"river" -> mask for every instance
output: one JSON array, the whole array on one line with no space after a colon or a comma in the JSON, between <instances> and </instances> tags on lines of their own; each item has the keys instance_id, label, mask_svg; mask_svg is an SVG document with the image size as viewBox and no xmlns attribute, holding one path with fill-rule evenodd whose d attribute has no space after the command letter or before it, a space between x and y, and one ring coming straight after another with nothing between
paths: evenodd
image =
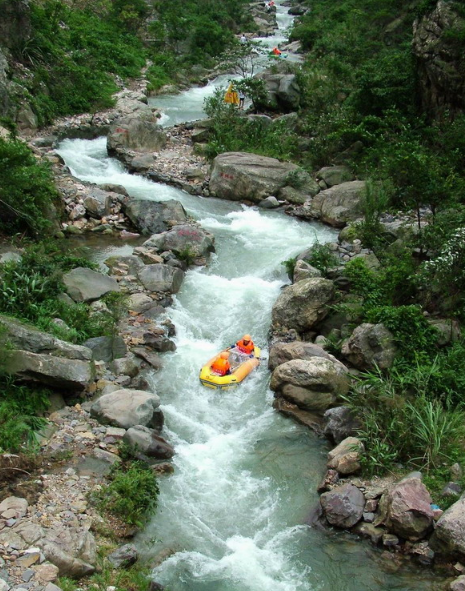
<instances>
[{"instance_id":1,"label":"river","mask_svg":"<svg viewBox=\"0 0 465 591\"><path fill-rule=\"evenodd\" d=\"M65 140L58 150L76 177L96 183L113 183L125 186L130 195L143 199L163 200L175 198L181 201L189 214L215 235L216 249L208 267L189 271L169 313L176 326L176 352L164 354L164 369L151 377L153 389L160 394L166 422L164 435L176 448L173 475L160 479L159 510L136 540L142 556L159 563L152 576L171 591L331 591L432 590L438 587L433 574L425 570L399 566L380 551L346 533L319 530L307 525L311 510L319 500L315 490L325 470L327 443L305 428L273 411L266 362L234 390L221 393L202 387L198 379L199 367L216 352L249 331L265 355L272 306L287 280L282 262L309 247L316 241L324 242L335 239L335 231L318 223L304 223L275 212L249 208L236 203L192 196L173 188L126 173L121 164L107 157L105 137L93 141ZM176 97L163 97L163 105L185 120L202 116L198 97L211 91L196 89ZM128 254L132 247L125 245L118 248L94 248L94 257L101 262L108 254ZM278 0L278 11L285 14Z\"/></svg>"}]
</instances>

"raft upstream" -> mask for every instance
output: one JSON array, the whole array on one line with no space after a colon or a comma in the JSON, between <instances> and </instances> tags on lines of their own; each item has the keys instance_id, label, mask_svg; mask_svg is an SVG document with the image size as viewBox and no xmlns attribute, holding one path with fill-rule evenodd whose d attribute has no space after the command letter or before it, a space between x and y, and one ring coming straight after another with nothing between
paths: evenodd
<instances>
[{"instance_id":1,"label":"raft upstream","mask_svg":"<svg viewBox=\"0 0 465 591\"><path fill-rule=\"evenodd\" d=\"M250 374L252 370L259 366L260 360L261 348L255 347L253 357L246 356L235 352L235 349L229 349L231 356L237 355L238 361L231 363L232 369L231 374L222 376L217 374L211 370L211 366L222 352L218 353L201 368L199 377L202 384L207 387L215 389L228 389L238 385Z\"/></svg>"}]
</instances>

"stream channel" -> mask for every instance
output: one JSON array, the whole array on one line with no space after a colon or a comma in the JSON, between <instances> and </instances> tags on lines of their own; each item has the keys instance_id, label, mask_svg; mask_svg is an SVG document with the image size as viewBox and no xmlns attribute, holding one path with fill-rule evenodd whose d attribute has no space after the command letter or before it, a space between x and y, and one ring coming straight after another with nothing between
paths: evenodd
<instances>
[{"instance_id":1,"label":"stream channel","mask_svg":"<svg viewBox=\"0 0 465 591\"><path fill-rule=\"evenodd\" d=\"M201 386L198 379L199 367L217 351L234 342L245 332L251 333L255 342L266 349L271 309L287 279L282 262L309 247L316 240L322 243L336 239L335 231L320 224L300 222L281 213L246 207L236 203L192 196L174 188L126 173L120 162L107 157L105 137L94 140L64 140L58 150L75 176L89 182L121 184L136 198L156 200L177 199L204 228L215 235L216 251L206 268L190 270L168 314L177 327L176 352L164 354L164 369L152 376L153 389L160 394L166 422L164 435L176 448L174 475L161 479L158 512L135 541L144 557L161 562L154 570L154 579L173 591L321 591L437 590L439 580L425 568L401 567L371 545L343 532L321 531L307 525L311 510L319 500L315 489L324 472L328 444L307 429L274 411L266 362L234 390L219 393ZM201 118L203 100L222 81L177 95L150 100L165 111L164 125ZM92 243L92 257L100 262L113 254L129 254L133 247L126 245L105 247ZM292 23L278 0L279 35L266 41L271 45L283 40L283 29Z\"/></svg>"}]
</instances>

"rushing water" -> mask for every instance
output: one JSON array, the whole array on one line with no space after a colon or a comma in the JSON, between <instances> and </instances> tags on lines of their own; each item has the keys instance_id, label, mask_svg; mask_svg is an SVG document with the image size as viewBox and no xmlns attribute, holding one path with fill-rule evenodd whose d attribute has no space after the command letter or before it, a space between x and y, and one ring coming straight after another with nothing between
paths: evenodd
<instances>
[{"instance_id":1,"label":"rushing water","mask_svg":"<svg viewBox=\"0 0 465 591\"><path fill-rule=\"evenodd\" d=\"M77 178L97 183L109 182L124 185L131 195L144 199L180 199L187 211L216 236L216 251L208 268L190 270L169 314L177 326L176 352L164 355L164 370L152 376L154 389L161 394L166 422L165 435L176 447L174 475L160 480L160 508L138 540L139 550L149 558L170 554L154 571L154 577L173 591L346 591L434 589L431 579L426 573L384 571L393 565L381 559L376 549L342 535L323 533L306 525L310 511L317 501L316 486L324 471L327 446L311 432L272 411L266 362L237 389L222 394L202 387L197 379L200 366L215 352L249 331L267 355L266 342L271 308L286 280L281 262L310 246L317 238L321 243L334 238L334 231L319 224L302 223L278 213L243 207L237 203L194 197L173 188L127 174L119 163L107 157L105 139L64 141L58 150ZM102 250L92 247L98 261L113 252L130 252L129 245L107 245Z\"/></svg>"},{"instance_id":2,"label":"rushing water","mask_svg":"<svg viewBox=\"0 0 465 591\"><path fill-rule=\"evenodd\" d=\"M201 387L198 379L199 367L217 351L249 331L265 355L271 308L287 280L281 262L304 250L317 240L323 242L334 239L334 231L319 224L302 223L281 214L245 207L237 203L194 197L173 188L127 174L118 162L107 157L105 138L92 141L63 141L58 150L76 177L92 182L121 184L136 198L156 200L178 199L195 219L216 236L216 251L207 268L190 270L169 314L177 327L176 352L164 355L164 370L152 376L153 389L161 395L166 423L164 436L175 445L174 474L160 480L159 511L137 539L140 552L157 564L153 577L172 591L334 591L431 590L438 588L432 573L397 567L377 550L347 534L323 532L307 525L311 510L319 500L315 491L325 467L327 445L310 431L273 411L266 362L236 389L222 393ZM153 101L164 110L165 125L203 117L203 99L227 78L200 89L193 89L176 96L158 97ZM92 246L95 259L102 263L106 256L131 252L130 245L107 243L101 247ZM267 41L270 47L285 40L285 30L292 20L277 0L280 31Z\"/></svg>"},{"instance_id":3,"label":"rushing water","mask_svg":"<svg viewBox=\"0 0 465 591\"><path fill-rule=\"evenodd\" d=\"M148 99L150 105L158 107L162 113L160 124L166 127L180 123L193 121L205 118L204 105L204 100L214 95L217 88L226 88L230 79L233 77L237 79L241 77L225 74L216 78L203 87L194 87L174 95L160 95ZM258 37L252 40L260 43L265 51L269 51L274 47L284 43L288 37L288 31L292 25L294 17L288 14L288 8L282 6L283 0L276 0L276 16L278 28L275 34L265 38ZM270 65L268 57L262 57L256 60L255 73ZM301 57L296 54L288 54L285 59L292 61L300 61ZM248 103L246 98L246 108Z\"/></svg>"}]
</instances>

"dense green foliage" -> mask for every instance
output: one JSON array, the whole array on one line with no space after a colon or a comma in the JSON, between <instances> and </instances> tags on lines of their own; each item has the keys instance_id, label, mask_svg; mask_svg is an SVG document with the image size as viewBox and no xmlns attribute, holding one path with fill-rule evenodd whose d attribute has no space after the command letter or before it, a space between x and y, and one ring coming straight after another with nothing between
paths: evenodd
<instances>
[{"instance_id":1,"label":"dense green foliage","mask_svg":"<svg viewBox=\"0 0 465 591\"><path fill-rule=\"evenodd\" d=\"M13 380L3 374L0 366L0 453L4 452L33 451L37 448L36 432L41 430L45 425L46 421L40 415L48 409L49 404L48 391L42 388L36 388L32 389L24 385L15 384ZM0 348L0 352L4 358L8 353L4 348Z\"/></svg>"},{"instance_id":2,"label":"dense green foliage","mask_svg":"<svg viewBox=\"0 0 465 591\"><path fill-rule=\"evenodd\" d=\"M29 148L24 142L17 140L6 140L0 137L0 231L9 234L25 231L33 235L48 233L51 225L46 216L46 211L57 198L57 193L53 183L50 169L43 163L39 163Z\"/></svg>"},{"instance_id":3,"label":"dense green foliage","mask_svg":"<svg viewBox=\"0 0 465 591\"><path fill-rule=\"evenodd\" d=\"M389 181L392 187L390 203L397 207L418 209L423 204L435 209L448 203L463 199L465 179L462 154L464 122L463 116L451 121L445 117L439 122L430 122L420 110L416 66L411 50L412 23L415 18L433 8L434 2L416 2L407 5L400 0L346 0L336 3L326 0L317 0L311 4L311 12L301 20L292 33L293 39L299 39L310 52L299 78L304 88L305 102L300 121L301 132L313 138L305 157L312 167L326 165L337 155L349 149L349 159L359 174ZM359 142L356 150L351 149Z\"/></svg>"},{"instance_id":4,"label":"dense green foliage","mask_svg":"<svg viewBox=\"0 0 465 591\"><path fill-rule=\"evenodd\" d=\"M150 4L142 0L74 0L70 3L62 0L46 0L30 3L32 34L19 40L13 50L16 59L30 70L27 77L18 69L21 83L30 94L28 98L42 125L49 124L58 116L95 111L113 106L112 94L117 90L117 77L123 78L136 77L148 59L153 63L148 70L149 88L156 89L185 75L189 76L192 65L213 66L212 58L222 53L234 39L233 33L244 23L243 8L246 0L229 0L219 3L208 0L156 2Z\"/></svg>"},{"instance_id":5,"label":"dense green foliage","mask_svg":"<svg viewBox=\"0 0 465 591\"><path fill-rule=\"evenodd\" d=\"M237 107L223 102L225 89L218 89L212 97L206 100L205 110L208 116L212 118L213 126L209 129L210 136L206 152L206 157L213 158L221 153L232 151L245 151L277 158L290 160L298 153L297 136L285 121L272 122L258 119L252 120L242 116Z\"/></svg>"},{"instance_id":6,"label":"dense green foliage","mask_svg":"<svg viewBox=\"0 0 465 591\"><path fill-rule=\"evenodd\" d=\"M32 70L33 78L25 82L33 98L33 104L42 124L50 123L56 116L85 112L90 112L113 105L111 95L117 88L113 80L114 74L123 77L136 76L145 62L145 52L139 39L131 30L127 20L120 17L124 9L118 10L115 2L107 12L100 3L93 7L90 3L79 10L73 9L64 3L56 0L47 0L43 3L31 3L31 12L34 35L16 48L16 56Z\"/></svg>"},{"instance_id":7,"label":"dense green foliage","mask_svg":"<svg viewBox=\"0 0 465 591\"><path fill-rule=\"evenodd\" d=\"M104 298L111 312L107 315L90 315L88 304L67 304L56 297L65 290L62 279L63 274L75 267L82 266L94 268L94 264L82 257L64 254L59 242L28 246L20 262L11 262L2 266L0 277L0 313L7 314L28 322L61 338L74 342L82 342L88 338L105 334L112 334L120 311L121 296L110 294ZM64 321L68 328L63 327L53 322L56 317Z\"/></svg>"},{"instance_id":8,"label":"dense green foliage","mask_svg":"<svg viewBox=\"0 0 465 591\"><path fill-rule=\"evenodd\" d=\"M155 475L149 466L139 461L134 461L126 465L115 464L110 474L110 483L102 487L97 496L100 508L120 517L129 524L142 525L144 519L156 509L159 490Z\"/></svg>"}]
</instances>

